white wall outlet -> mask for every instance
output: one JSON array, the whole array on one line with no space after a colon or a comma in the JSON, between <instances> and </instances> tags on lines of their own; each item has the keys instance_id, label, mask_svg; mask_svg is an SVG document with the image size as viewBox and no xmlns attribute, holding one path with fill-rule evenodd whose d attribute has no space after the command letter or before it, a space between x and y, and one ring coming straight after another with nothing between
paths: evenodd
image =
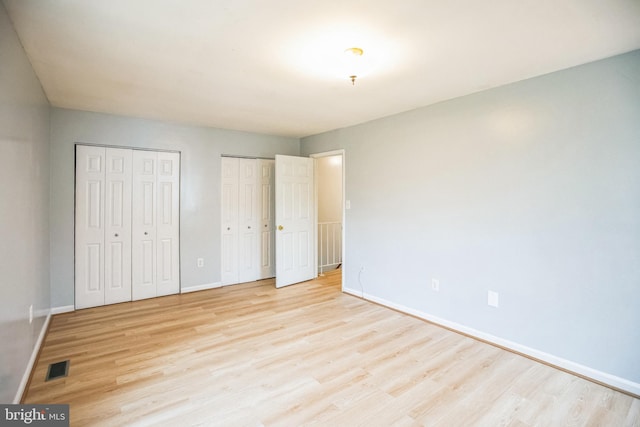
<instances>
[{"instance_id":1,"label":"white wall outlet","mask_svg":"<svg viewBox=\"0 0 640 427\"><path fill-rule=\"evenodd\" d=\"M432 277L431 282L431 289L436 292L439 292L439 285L440 287L439 280L437 279L433 279Z\"/></svg>"},{"instance_id":2,"label":"white wall outlet","mask_svg":"<svg viewBox=\"0 0 640 427\"><path fill-rule=\"evenodd\" d=\"M29 323L31 324L33 320L33 305L30 305L29 310Z\"/></svg>"},{"instance_id":3,"label":"white wall outlet","mask_svg":"<svg viewBox=\"0 0 640 427\"><path fill-rule=\"evenodd\" d=\"M494 307L498 308L499 306L499 293L494 291L489 290L488 293L488 305Z\"/></svg>"},{"instance_id":4,"label":"white wall outlet","mask_svg":"<svg viewBox=\"0 0 640 427\"><path fill-rule=\"evenodd\" d=\"M345 208L346 210L350 210L351 208L351 204L350 200L346 200L345 203Z\"/></svg>"},{"instance_id":5,"label":"white wall outlet","mask_svg":"<svg viewBox=\"0 0 640 427\"><path fill-rule=\"evenodd\" d=\"M197 258L197 266L198 268L202 268L204 265L204 259L202 258Z\"/></svg>"}]
</instances>

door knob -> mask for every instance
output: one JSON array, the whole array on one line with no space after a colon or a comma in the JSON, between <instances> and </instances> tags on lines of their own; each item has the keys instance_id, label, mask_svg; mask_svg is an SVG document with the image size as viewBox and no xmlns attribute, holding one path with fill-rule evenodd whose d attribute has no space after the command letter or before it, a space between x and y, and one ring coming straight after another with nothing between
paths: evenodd
<instances>
[{"instance_id":1,"label":"door knob","mask_svg":"<svg viewBox=\"0 0 640 427\"><path fill-rule=\"evenodd\" d=\"M148 232L144 232L144 235L148 235Z\"/></svg>"},{"instance_id":2,"label":"door knob","mask_svg":"<svg viewBox=\"0 0 640 427\"><path fill-rule=\"evenodd\" d=\"M113 236L118 237L118 234L117 233Z\"/></svg>"},{"instance_id":3,"label":"door knob","mask_svg":"<svg viewBox=\"0 0 640 427\"><path fill-rule=\"evenodd\" d=\"M246 227L249 229L251 229L251 226Z\"/></svg>"},{"instance_id":4,"label":"door knob","mask_svg":"<svg viewBox=\"0 0 640 427\"><path fill-rule=\"evenodd\" d=\"M228 232L230 229L230 227L227 227Z\"/></svg>"},{"instance_id":5,"label":"door knob","mask_svg":"<svg viewBox=\"0 0 640 427\"><path fill-rule=\"evenodd\" d=\"M278 227L278 231L279 229L280 231L284 229L285 228L281 225L279 225Z\"/></svg>"}]
</instances>

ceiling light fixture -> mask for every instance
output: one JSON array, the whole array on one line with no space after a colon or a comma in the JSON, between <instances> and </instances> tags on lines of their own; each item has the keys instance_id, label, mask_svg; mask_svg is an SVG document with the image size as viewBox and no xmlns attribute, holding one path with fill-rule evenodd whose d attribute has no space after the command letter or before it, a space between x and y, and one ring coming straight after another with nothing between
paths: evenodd
<instances>
[{"instance_id":1,"label":"ceiling light fixture","mask_svg":"<svg viewBox=\"0 0 640 427\"><path fill-rule=\"evenodd\" d=\"M363 54L363 49L357 47L353 47L345 50L344 52L346 57L349 75L350 80L351 78L352 85L355 85L355 81L359 74L361 58Z\"/></svg>"}]
</instances>

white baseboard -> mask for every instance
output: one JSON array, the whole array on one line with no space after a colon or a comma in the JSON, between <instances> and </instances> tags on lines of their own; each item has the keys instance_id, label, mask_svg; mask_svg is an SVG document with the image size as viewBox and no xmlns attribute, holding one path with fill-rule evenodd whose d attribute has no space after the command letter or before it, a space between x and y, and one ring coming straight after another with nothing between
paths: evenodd
<instances>
[{"instance_id":1,"label":"white baseboard","mask_svg":"<svg viewBox=\"0 0 640 427\"><path fill-rule=\"evenodd\" d=\"M50 311L51 315L59 314L64 313L71 312L75 310L75 308L72 304L67 306L52 307Z\"/></svg>"},{"instance_id":2,"label":"white baseboard","mask_svg":"<svg viewBox=\"0 0 640 427\"><path fill-rule=\"evenodd\" d=\"M205 290L217 288L222 286L222 282L213 282L215 283L211 283L193 286L185 288L182 288L180 293L187 293Z\"/></svg>"},{"instance_id":3,"label":"white baseboard","mask_svg":"<svg viewBox=\"0 0 640 427\"><path fill-rule=\"evenodd\" d=\"M362 298L364 298L363 292L361 290L357 290L345 287L342 288L343 292L348 294Z\"/></svg>"},{"instance_id":4,"label":"white baseboard","mask_svg":"<svg viewBox=\"0 0 640 427\"><path fill-rule=\"evenodd\" d=\"M13 401L14 404L19 404L28 383L31 373L33 369L39 353L40 349L45 337L51 318L51 314L48 314L45 319L37 340L34 346L33 350L18 388Z\"/></svg>"},{"instance_id":5,"label":"white baseboard","mask_svg":"<svg viewBox=\"0 0 640 427\"><path fill-rule=\"evenodd\" d=\"M540 351L469 327L434 316L427 313L392 302L354 289L344 288L344 292L419 318L461 333L513 351L575 374L632 394L636 396L640 396L640 384L614 375L591 368L587 366Z\"/></svg>"}]
</instances>

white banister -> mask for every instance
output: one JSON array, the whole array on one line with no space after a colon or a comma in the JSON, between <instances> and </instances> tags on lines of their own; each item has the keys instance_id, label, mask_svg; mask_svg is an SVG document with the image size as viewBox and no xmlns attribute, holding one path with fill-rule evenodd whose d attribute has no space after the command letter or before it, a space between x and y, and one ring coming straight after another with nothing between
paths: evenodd
<instances>
[{"instance_id":1,"label":"white banister","mask_svg":"<svg viewBox=\"0 0 640 427\"><path fill-rule=\"evenodd\" d=\"M338 221L336 222L324 222L318 223L318 240L319 242L318 263L321 276L325 268L330 267L338 268L342 262L342 223Z\"/></svg>"}]
</instances>

